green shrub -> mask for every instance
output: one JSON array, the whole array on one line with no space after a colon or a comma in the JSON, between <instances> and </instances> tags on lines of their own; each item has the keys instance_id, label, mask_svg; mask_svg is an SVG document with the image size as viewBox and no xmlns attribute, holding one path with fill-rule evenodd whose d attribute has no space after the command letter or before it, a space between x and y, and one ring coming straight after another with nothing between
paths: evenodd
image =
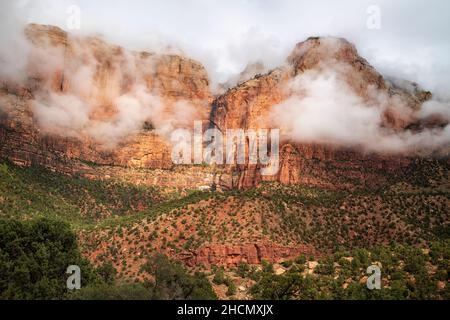
<instances>
[{"instance_id":1,"label":"green shrub","mask_svg":"<svg viewBox=\"0 0 450 320\"><path fill-rule=\"evenodd\" d=\"M63 299L67 293L66 281L68 277L66 271L69 265L78 265L81 270L81 283L82 287L99 280L92 267L81 255L78 248L76 237L67 224L61 221L44 218L30 221L20 221L8 219L0 219L0 299Z\"/></svg>"}]
</instances>

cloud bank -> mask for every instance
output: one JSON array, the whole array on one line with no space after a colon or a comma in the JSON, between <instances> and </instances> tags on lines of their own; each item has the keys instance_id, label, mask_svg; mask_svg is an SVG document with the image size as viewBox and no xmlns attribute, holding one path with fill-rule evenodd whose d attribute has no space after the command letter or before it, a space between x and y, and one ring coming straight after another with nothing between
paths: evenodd
<instances>
[{"instance_id":1,"label":"cloud bank","mask_svg":"<svg viewBox=\"0 0 450 320\"><path fill-rule=\"evenodd\" d=\"M433 100L425 102L419 110L413 110L400 98L396 96L390 96L384 91L379 90L374 87L369 88L369 99L364 99L348 84L342 71L346 66L335 64L326 68L307 70L290 81L287 88L291 97L272 108L270 116L274 125L282 129L284 136L289 140L302 143L316 143L361 148L367 151L394 153L413 152L427 153L450 146L450 103ZM441 122L448 123L444 126L425 128L419 130L405 129L397 129L386 125L385 111L393 106L398 117L419 122L431 116L438 117Z\"/></svg>"}]
</instances>

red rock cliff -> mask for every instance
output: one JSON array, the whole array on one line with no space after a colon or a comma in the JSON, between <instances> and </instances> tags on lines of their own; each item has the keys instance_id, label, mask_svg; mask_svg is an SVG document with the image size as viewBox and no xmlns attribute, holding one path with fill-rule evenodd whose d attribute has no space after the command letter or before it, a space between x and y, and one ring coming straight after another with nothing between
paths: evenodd
<instances>
[{"instance_id":1,"label":"red rock cliff","mask_svg":"<svg viewBox=\"0 0 450 320\"><path fill-rule=\"evenodd\" d=\"M418 90L414 93L392 86L365 60L359 56L355 47L344 39L326 38L311 38L296 45L285 65L261 76L257 76L228 91L214 100L210 121L223 132L228 128L241 128L245 129L272 128L270 112L272 107L289 98L291 93L287 89L289 81L309 70L321 70L333 68L356 94L366 101L371 99L370 91L375 89L389 97L397 96L410 110L417 110L423 102L431 97L431 93ZM383 177L373 171L392 172L408 164L409 160L405 157L366 153L360 150L334 147L330 145L301 144L290 141L283 133L283 128L280 128L282 136L280 150L280 169L275 176L261 176L257 165L238 165L233 169L240 175L236 182L237 187L242 188L250 187L263 180L277 180L286 184L304 183L323 186L343 188L350 187L347 183L339 182L338 176L342 174L376 185L382 183ZM384 125L395 130L402 130L412 124L415 120L410 114L405 115L398 112L393 105L387 105L384 115ZM349 169L344 174L343 167Z\"/></svg>"},{"instance_id":2,"label":"red rock cliff","mask_svg":"<svg viewBox=\"0 0 450 320\"><path fill-rule=\"evenodd\" d=\"M109 44L95 37L83 38L73 37L59 28L32 24L26 28L25 33L32 46L28 63L28 74L22 84L3 80L0 92L0 151L2 155L21 165L41 164L63 171L70 171L84 161L125 166L157 168L170 168L172 164L169 145L164 136L165 126L172 128L190 126L192 119L207 119L212 98L206 72L202 65L193 60L180 56L127 51L121 47ZM59 99L73 99L64 103L68 116L76 114L73 109L85 107L81 126L73 128L58 127L60 122L51 119L53 126L45 125L46 118L39 117L39 110L51 110ZM119 105L123 99L141 99L144 106L154 104L152 111L143 110L153 121L146 121L144 113L141 120L137 114L130 125L127 107ZM122 130L112 146L108 127ZM44 108L36 109L36 103L47 104ZM69 119L69 125L80 119Z\"/></svg>"}]
</instances>

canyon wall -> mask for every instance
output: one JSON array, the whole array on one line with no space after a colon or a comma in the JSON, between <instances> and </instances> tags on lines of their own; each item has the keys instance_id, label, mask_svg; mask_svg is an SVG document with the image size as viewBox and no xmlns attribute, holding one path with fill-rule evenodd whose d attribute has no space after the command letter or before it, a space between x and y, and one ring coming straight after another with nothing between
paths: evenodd
<instances>
[{"instance_id":1,"label":"canyon wall","mask_svg":"<svg viewBox=\"0 0 450 320\"><path fill-rule=\"evenodd\" d=\"M31 24L24 32L31 45L26 78L19 82L3 80L0 92L0 154L19 165L39 164L59 171L70 172L86 167L86 163L143 168L172 169L171 148L163 128L191 127L191 119L201 120L207 118L212 97L206 72L202 65L191 59L175 55L154 54L145 52L129 52L118 46L109 44L96 37L81 38L72 36L56 27ZM156 105L146 118L146 114L130 114L136 118L130 125L126 122L130 117L127 113L128 105L120 106L121 100L130 99L130 109L140 95L144 96L143 102ZM50 118L60 100L68 110L65 114L56 114L54 118ZM72 123L76 124L78 115L83 112L84 122L78 127L71 127ZM190 117L184 117L187 108ZM89 110L76 110L86 106ZM42 102L49 104L41 107ZM124 131L117 134L112 131Z\"/></svg>"},{"instance_id":2,"label":"canyon wall","mask_svg":"<svg viewBox=\"0 0 450 320\"><path fill-rule=\"evenodd\" d=\"M376 98L380 96L388 97L382 114L381 125L394 132L400 132L418 124L414 114L424 102L431 98L431 93L417 88L413 93L393 85L387 81L365 60L359 56L355 47L344 39L326 38L311 38L296 45L296 46L284 65L264 75L259 75L229 90L214 100L211 115L211 125L223 132L229 128L257 129L262 128L279 128L281 132L280 153L280 170L273 176L261 176L260 166L251 164L237 165L234 169L239 176L235 185L239 188L250 188L262 181L279 181L285 184L305 184L336 188L350 188L352 183L341 182L340 176L346 176L363 182L369 186L378 186L383 184L386 174L393 174L410 164L410 158L405 154L394 154L367 151L363 148L356 148L337 146L332 142L328 143L300 142L293 140L285 128L273 122L273 106L289 99L293 93L290 86L294 80L309 71L320 73L332 69L359 98L367 104L377 103ZM294 93L302 97L302 88L296 87ZM399 108L399 103L409 109L405 111ZM299 116L292 113L292 117ZM372 93L376 91L377 97Z\"/></svg>"},{"instance_id":3,"label":"canyon wall","mask_svg":"<svg viewBox=\"0 0 450 320\"><path fill-rule=\"evenodd\" d=\"M282 104L293 96L302 97L304 87L292 87L296 80L312 72L322 73L331 69L360 100L368 104L379 103L378 97L385 97L381 122L384 129L396 132L419 129L427 125L437 127L447 125L442 120L424 121L415 117L416 112L432 95L413 85L414 91L401 88L384 79L368 62L359 56L355 47L344 39L326 38L311 38L296 45L285 64L263 75L259 74L214 98L205 69L200 63L182 56L129 51L95 37L75 37L56 27L31 24L25 30L26 37L31 46L26 76L20 82L2 78L0 93L0 152L2 157L22 166L37 164L68 174L83 172L93 177L98 176L97 166L172 170L170 132L178 128L192 129L194 120L203 120L206 127L215 127L224 132L228 129L238 129L281 128L280 167L274 176L261 176L260 165L215 166L215 175L223 177L211 179L207 169L203 180L208 185L219 183L228 188L250 188L263 181L279 181L285 184L305 184L331 188L351 188L356 182L368 186L383 186L388 176L408 166L410 158L405 155L376 152L362 148L335 145L333 141L317 143L293 139L287 128L275 122L273 107ZM174 181L189 181L187 176ZM199 182L190 187L199 187Z\"/></svg>"}]
</instances>

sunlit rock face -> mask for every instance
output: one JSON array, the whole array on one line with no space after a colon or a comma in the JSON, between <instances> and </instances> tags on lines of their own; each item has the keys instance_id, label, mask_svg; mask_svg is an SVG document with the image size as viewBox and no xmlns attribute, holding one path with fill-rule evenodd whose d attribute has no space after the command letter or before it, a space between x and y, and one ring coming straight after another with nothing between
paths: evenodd
<instances>
[{"instance_id":1,"label":"sunlit rock face","mask_svg":"<svg viewBox=\"0 0 450 320\"><path fill-rule=\"evenodd\" d=\"M1 88L0 147L2 155L20 164L27 165L34 163L58 168L64 171L71 171L74 165L84 161L125 166L155 168L172 168L168 139L170 131L177 128L189 128L195 120L208 119L212 97L206 72L202 65L195 61L181 56L132 52L94 37L75 37L56 27L31 24L25 30L26 38L30 45L27 64L27 75L18 81L3 78Z\"/></svg>"},{"instance_id":2,"label":"sunlit rock face","mask_svg":"<svg viewBox=\"0 0 450 320\"><path fill-rule=\"evenodd\" d=\"M20 165L40 164L58 171L69 173L92 169L92 164L137 168L174 169L171 154L170 133L177 128L191 129L195 120L203 120L205 127L218 127L223 133L228 129L280 128L281 137L279 171L273 176L261 176L259 165L244 164L223 168L218 165L217 184L223 182L225 188L246 188L256 186L262 181L279 181L285 184L305 184L333 188L352 188L351 180L363 181L368 185L379 186L385 182L386 176L409 164L408 153L395 154L364 148L371 144L353 146L326 139L304 139L296 133L295 121L280 121L279 113L292 98L301 103L310 96L308 83L316 78L335 81L340 87L332 94L349 93L361 104L377 106L378 116L375 120L383 130L401 133L431 127L444 127L447 123L437 115L418 119L417 114L423 102L431 99L431 94L410 83L406 85L384 79L368 62L358 55L356 48L344 39L328 38L311 38L296 45L285 64L264 74L258 74L263 67L258 66L249 71L254 77L235 86L219 96L213 98L208 77L203 66L194 60L178 55L132 52L96 37L79 37L71 35L56 27L31 24L24 31L29 47L26 73L19 79L1 79L0 102L0 154ZM302 117L293 104L285 117L292 120ZM328 97L325 86L322 97ZM173 181L186 181L185 176Z\"/></svg>"},{"instance_id":3,"label":"sunlit rock face","mask_svg":"<svg viewBox=\"0 0 450 320\"><path fill-rule=\"evenodd\" d=\"M293 139L290 130L274 120L273 106L283 103L294 95L300 99L308 96L307 89L294 82L305 77L313 78L320 75L336 77L342 85L364 104L377 106L380 110L379 118L380 126L395 132L401 132L418 122L415 115L422 103L431 98L431 93L420 90L416 85L415 90L407 90L386 81L366 60L359 56L355 46L343 39L331 38L310 38L305 41L297 44L284 65L264 75L259 75L229 90L214 100L211 115L211 123L222 131L228 128L256 129L261 128L277 128L281 129L280 168L275 176L261 176L258 165L241 165L234 168L239 174L237 181L237 188L245 188L253 186L264 180L277 180L286 184L295 184L300 183L337 188L348 188L347 183L340 183L335 175L344 174L374 185L382 184L383 178L375 173L376 169L391 172L409 164L407 153L395 154L381 150L377 152L360 147L348 147L344 145L337 145L332 141L318 143L314 141L300 141ZM330 174L330 167L336 167L335 174ZM301 117L301 113L297 114L292 113L291 117ZM350 170L343 171L344 167Z\"/></svg>"},{"instance_id":4,"label":"sunlit rock face","mask_svg":"<svg viewBox=\"0 0 450 320\"><path fill-rule=\"evenodd\" d=\"M194 266L201 265L207 268L215 266L236 267L242 263L247 263L253 265L261 264L264 260L272 263L276 263L297 257L302 254L310 255L316 253L313 247L306 245L299 245L295 247L285 247L271 243L257 243L255 244L227 245L213 244L204 246L195 251L182 253L179 258L188 266Z\"/></svg>"}]
</instances>

